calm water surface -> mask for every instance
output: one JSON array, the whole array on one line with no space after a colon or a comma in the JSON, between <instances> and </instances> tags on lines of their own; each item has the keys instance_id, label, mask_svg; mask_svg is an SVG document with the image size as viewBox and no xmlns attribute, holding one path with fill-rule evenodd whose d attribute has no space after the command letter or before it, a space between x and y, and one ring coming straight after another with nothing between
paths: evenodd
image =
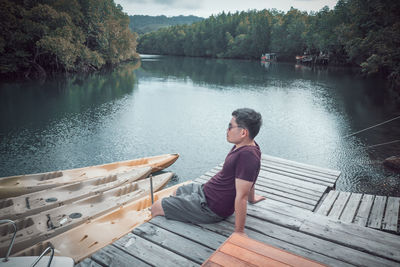
<instances>
[{"instance_id":1,"label":"calm water surface","mask_svg":"<svg viewBox=\"0 0 400 267\"><path fill-rule=\"evenodd\" d=\"M338 170L342 172L337 184L338 190L400 196L400 175L383 168L381 164L384 158L399 154L400 143L368 149L369 146L398 139L400 135L400 122L396 121L351 137L344 136L399 115L399 107L384 90L382 81L359 79L353 70L344 68L313 69L292 64L280 63L265 66L256 61L222 60L170 57L144 56L141 62L122 65L111 72L42 81L0 83L0 177L5 176L73 168L166 153L180 153L180 158L170 169L177 174L172 184L195 178L222 162L231 146L226 140L226 129L234 109L241 107L251 107L262 113L264 124L256 140L265 154Z\"/></svg>"}]
</instances>

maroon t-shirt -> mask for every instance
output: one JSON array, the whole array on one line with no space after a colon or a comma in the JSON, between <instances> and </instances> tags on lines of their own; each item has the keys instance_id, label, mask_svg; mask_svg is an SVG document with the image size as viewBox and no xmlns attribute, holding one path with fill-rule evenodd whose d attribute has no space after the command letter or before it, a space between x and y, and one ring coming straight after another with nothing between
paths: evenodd
<instances>
[{"instance_id":1,"label":"maroon t-shirt","mask_svg":"<svg viewBox=\"0 0 400 267\"><path fill-rule=\"evenodd\" d=\"M203 188L207 201L209 207L213 212L222 217L228 217L234 213L234 203L236 195L235 178L237 178L253 182L253 187L259 174L261 162L261 152L257 143L256 146L242 146L235 150L234 151L234 146L226 158L222 170L219 172L206 183L205 183Z\"/></svg>"}]
</instances>

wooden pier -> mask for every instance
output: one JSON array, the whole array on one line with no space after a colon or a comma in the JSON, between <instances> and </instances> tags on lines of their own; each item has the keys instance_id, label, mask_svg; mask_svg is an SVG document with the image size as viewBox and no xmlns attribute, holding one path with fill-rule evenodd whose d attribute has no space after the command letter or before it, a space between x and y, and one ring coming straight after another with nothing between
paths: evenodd
<instances>
[{"instance_id":1,"label":"wooden pier","mask_svg":"<svg viewBox=\"0 0 400 267\"><path fill-rule=\"evenodd\" d=\"M374 227L397 233L393 229L398 226L398 202L396 198L388 198L384 201L377 197L372 198L367 195L352 194L333 190L340 172L263 155L262 166L256 186L256 192L268 199L253 205L249 204L245 230L249 237L255 240L310 260L331 266L400 266L400 235L370 228L375 222L380 220L372 214L382 214L380 227ZM136 228L129 234L97 252L76 266L200 266L224 243L234 230L234 215L226 220L215 224L189 224L158 217ZM193 181L199 183L204 183L214 175L221 167L220 165Z\"/></svg>"},{"instance_id":2,"label":"wooden pier","mask_svg":"<svg viewBox=\"0 0 400 267\"><path fill-rule=\"evenodd\" d=\"M331 190L316 212L347 223L354 223L358 225L400 234L399 223L400 198L396 197L376 196L374 195L342 192Z\"/></svg>"}]
</instances>

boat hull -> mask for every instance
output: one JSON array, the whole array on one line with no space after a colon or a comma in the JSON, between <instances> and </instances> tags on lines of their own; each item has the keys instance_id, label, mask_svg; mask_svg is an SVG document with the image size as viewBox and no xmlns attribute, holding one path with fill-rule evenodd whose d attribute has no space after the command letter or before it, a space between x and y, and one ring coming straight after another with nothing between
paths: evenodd
<instances>
[{"instance_id":1,"label":"boat hull","mask_svg":"<svg viewBox=\"0 0 400 267\"><path fill-rule=\"evenodd\" d=\"M109 212L120 207L150 194L150 183L149 178L135 182L126 184L84 199L59 207L49 210L15 221L18 230L13 248L14 252L19 251L46 239L55 236ZM4 255L12 236L12 231L10 225L0 225L0 232L2 235L0 238L0 255ZM156 191L162 188L172 177L174 173L165 173L153 177L153 190Z\"/></svg>"},{"instance_id":2,"label":"boat hull","mask_svg":"<svg viewBox=\"0 0 400 267\"><path fill-rule=\"evenodd\" d=\"M65 256L73 258L76 263L88 257L98 250L114 242L134 229L134 228L151 219L151 213L147 208L151 206L151 197L147 196L123 206L95 219L89 221L71 230L42 242L17 253L12 256L30 256L39 255L47 246L52 245L55 249L55 255ZM181 185L190 183L192 181L190 181L170 187L154 194L154 201L169 196Z\"/></svg>"},{"instance_id":3,"label":"boat hull","mask_svg":"<svg viewBox=\"0 0 400 267\"><path fill-rule=\"evenodd\" d=\"M40 191L15 197L0 200L0 219L8 219L15 220L35 214L85 198L112 189L125 183L133 182L140 179L144 178L150 174L152 167L145 167L143 168L138 168L121 174L111 175L107 177L93 178L82 182L78 182L58 187L55 187L44 191Z\"/></svg>"},{"instance_id":4,"label":"boat hull","mask_svg":"<svg viewBox=\"0 0 400 267\"><path fill-rule=\"evenodd\" d=\"M15 176L4 177L0 178L0 199L13 197L34 192L68 184L84 181L88 179L113 175L130 171L136 168L145 167L151 167L153 172L159 171L173 164L179 156L178 154L166 154L157 156L137 159L93 166L59 171Z\"/></svg>"}]
</instances>

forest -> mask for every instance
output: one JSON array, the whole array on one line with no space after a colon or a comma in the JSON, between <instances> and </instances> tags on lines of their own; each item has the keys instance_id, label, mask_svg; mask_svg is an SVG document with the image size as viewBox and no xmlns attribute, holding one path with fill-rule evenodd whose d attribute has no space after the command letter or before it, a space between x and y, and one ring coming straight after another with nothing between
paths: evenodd
<instances>
[{"instance_id":1,"label":"forest","mask_svg":"<svg viewBox=\"0 0 400 267\"><path fill-rule=\"evenodd\" d=\"M203 57L226 58L259 59L262 53L270 52L277 53L279 61L294 61L296 55L301 55L305 54L314 55L324 54L329 56L329 64L338 65L358 65L364 75L381 75L387 78L391 86L400 90L400 1L380 0L339 0L331 11L327 6L317 12L305 12L292 8L287 13L273 9L258 11L254 10L231 13L222 13L190 25L179 25L165 28L139 36L137 49L139 53Z\"/></svg>"},{"instance_id":2,"label":"forest","mask_svg":"<svg viewBox=\"0 0 400 267\"><path fill-rule=\"evenodd\" d=\"M134 16L129 16L130 20L130 24L129 26L132 31L138 33L139 35L160 29L160 28L178 25L187 24L191 24L195 22L199 22L205 18L194 16L185 16L181 15L179 16L167 17L163 15L159 16L137 15L132 15Z\"/></svg>"},{"instance_id":3,"label":"forest","mask_svg":"<svg viewBox=\"0 0 400 267\"><path fill-rule=\"evenodd\" d=\"M137 37L129 28L129 16L124 13L121 6L115 4L113 0L0 0L0 77L42 77L51 73L68 72L87 72L100 69L105 66L112 66L124 61L138 58L136 51L136 41Z\"/></svg>"}]
</instances>

